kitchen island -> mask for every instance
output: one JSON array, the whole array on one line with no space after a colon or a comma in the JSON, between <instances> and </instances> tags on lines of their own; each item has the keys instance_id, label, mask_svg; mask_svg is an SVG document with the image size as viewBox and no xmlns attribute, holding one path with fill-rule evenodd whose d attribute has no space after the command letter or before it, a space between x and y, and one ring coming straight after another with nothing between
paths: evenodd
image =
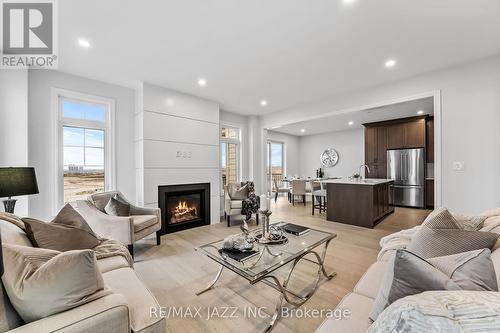
<instances>
[{"instance_id":1,"label":"kitchen island","mask_svg":"<svg viewBox=\"0 0 500 333\"><path fill-rule=\"evenodd\" d=\"M372 228L388 215L394 212L394 207L390 203L390 192L392 189L393 180L387 179L337 179L324 181L327 186L327 221L336 222L358 226Z\"/></svg>"}]
</instances>

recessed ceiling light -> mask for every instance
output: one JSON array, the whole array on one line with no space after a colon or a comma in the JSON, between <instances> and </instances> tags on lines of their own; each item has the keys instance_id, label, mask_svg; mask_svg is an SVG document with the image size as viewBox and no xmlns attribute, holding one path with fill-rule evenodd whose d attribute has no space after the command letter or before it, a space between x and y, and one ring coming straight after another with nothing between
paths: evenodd
<instances>
[{"instance_id":1,"label":"recessed ceiling light","mask_svg":"<svg viewBox=\"0 0 500 333\"><path fill-rule=\"evenodd\" d=\"M351 126L355 124L354 123L353 121L349 121L348 124L349 125Z\"/></svg>"},{"instance_id":2,"label":"recessed ceiling light","mask_svg":"<svg viewBox=\"0 0 500 333\"><path fill-rule=\"evenodd\" d=\"M261 100L260 103L260 105L264 107L268 105L268 102L265 100Z\"/></svg>"},{"instance_id":3,"label":"recessed ceiling light","mask_svg":"<svg viewBox=\"0 0 500 333\"><path fill-rule=\"evenodd\" d=\"M390 59L385 62L385 67L388 68L392 68L396 65L396 61L394 59Z\"/></svg>"},{"instance_id":4,"label":"recessed ceiling light","mask_svg":"<svg viewBox=\"0 0 500 333\"><path fill-rule=\"evenodd\" d=\"M305 132L305 129L301 129L300 132L303 133Z\"/></svg>"},{"instance_id":5,"label":"recessed ceiling light","mask_svg":"<svg viewBox=\"0 0 500 333\"><path fill-rule=\"evenodd\" d=\"M85 48L89 48L90 46L90 42L88 40L84 39L80 38L82 39L78 39L78 43L80 47Z\"/></svg>"},{"instance_id":6,"label":"recessed ceiling light","mask_svg":"<svg viewBox=\"0 0 500 333\"><path fill-rule=\"evenodd\" d=\"M343 2L345 5L349 5L354 3L358 0L343 0Z\"/></svg>"},{"instance_id":7,"label":"recessed ceiling light","mask_svg":"<svg viewBox=\"0 0 500 333\"><path fill-rule=\"evenodd\" d=\"M417 112L418 115L423 115L424 113L424 111L422 110L420 110L418 111Z\"/></svg>"},{"instance_id":8,"label":"recessed ceiling light","mask_svg":"<svg viewBox=\"0 0 500 333\"><path fill-rule=\"evenodd\" d=\"M204 78L200 78L198 81L198 85L201 86L206 86L207 82Z\"/></svg>"}]
</instances>

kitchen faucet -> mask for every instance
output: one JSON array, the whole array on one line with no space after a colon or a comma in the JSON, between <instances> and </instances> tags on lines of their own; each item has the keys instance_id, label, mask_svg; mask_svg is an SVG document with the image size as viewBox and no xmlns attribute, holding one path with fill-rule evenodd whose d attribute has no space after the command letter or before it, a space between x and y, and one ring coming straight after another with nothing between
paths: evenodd
<instances>
[{"instance_id":1,"label":"kitchen faucet","mask_svg":"<svg viewBox=\"0 0 500 333\"><path fill-rule=\"evenodd\" d=\"M370 169L368 165L364 164L359 167L359 171L360 179L362 179L361 172L361 171L363 167L367 169L365 170L369 171L367 172L370 173ZM365 177L366 179L366 176Z\"/></svg>"}]
</instances>

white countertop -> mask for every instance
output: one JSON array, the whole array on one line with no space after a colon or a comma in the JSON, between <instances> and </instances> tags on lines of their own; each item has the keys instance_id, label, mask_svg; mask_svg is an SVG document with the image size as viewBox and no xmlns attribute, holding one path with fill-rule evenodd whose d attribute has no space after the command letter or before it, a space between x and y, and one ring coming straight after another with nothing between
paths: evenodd
<instances>
[{"instance_id":1,"label":"white countertop","mask_svg":"<svg viewBox=\"0 0 500 333\"><path fill-rule=\"evenodd\" d=\"M322 181L324 183L329 184L327 183L338 184L342 184L361 185L365 185L372 186L385 183L393 182L393 180L389 179L373 179L369 178L365 179L352 179L344 178L342 179L334 179Z\"/></svg>"}]
</instances>

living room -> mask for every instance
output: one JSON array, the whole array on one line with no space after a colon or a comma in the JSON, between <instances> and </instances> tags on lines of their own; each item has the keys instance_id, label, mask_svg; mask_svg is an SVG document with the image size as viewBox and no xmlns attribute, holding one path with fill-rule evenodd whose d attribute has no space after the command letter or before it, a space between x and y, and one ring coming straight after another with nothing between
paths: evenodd
<instances>
[{"instance_id":1,"label":"living room","mask_svg":"<svg viewBox=\"0 0 500 333\"><path fill-rule=\"evenodd\" d=\"M418 332L422 331L495 332L500 326L500 299L497 281L500 277L500 186L500 176L494 167L500 163L500 4L494 0L384 1L338 0L313 4L296 1L236 3L229 1L156 1L146 4L118 1L2 1L2 59L0 73L0 200L0 227L3 256L0 332L284 332Z\"/></svg>"}]
</instances>

